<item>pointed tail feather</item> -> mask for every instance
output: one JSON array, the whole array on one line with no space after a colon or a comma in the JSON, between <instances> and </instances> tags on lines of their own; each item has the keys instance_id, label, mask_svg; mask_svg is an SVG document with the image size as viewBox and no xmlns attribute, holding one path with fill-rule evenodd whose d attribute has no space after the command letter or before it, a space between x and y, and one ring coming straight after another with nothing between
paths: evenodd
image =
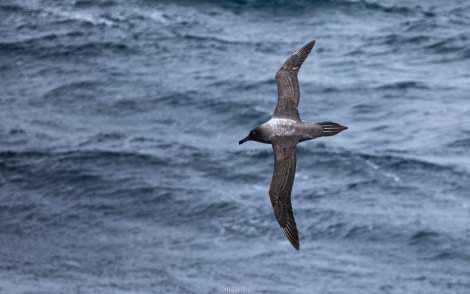
<instances>
[{"instance_id":1,"label":"pointed tail feather","mask_svg":"<svg viewBox=\"0 0 470 294\"><path fill-rule=\"evenodd\" d=\"M344 130L349 129L345 126L343 126L337 123L336 123L328 121L327 122L323 122L317 123L322 126L323 130L322 131L322 136L331 136L335 135Z\"/></svg>"}]
</instances>

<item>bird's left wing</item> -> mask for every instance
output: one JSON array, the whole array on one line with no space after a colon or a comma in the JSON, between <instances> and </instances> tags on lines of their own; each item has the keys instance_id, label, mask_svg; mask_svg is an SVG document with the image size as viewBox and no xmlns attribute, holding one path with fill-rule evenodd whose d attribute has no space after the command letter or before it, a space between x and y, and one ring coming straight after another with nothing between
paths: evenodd
<instances>
[{"instance_id":1,"label":"bird's left wing","mask_svg":"<svg viewBox=\"0 0 470 294\"><path fill-rule=\"evenodd\" d=\"M285 147L280 145L272 144L274 153L274 167L272 180L269 193L275 216L282 230L287 238L296 250L299 250L299 239L298 232L292 209L291 200L291 193L294 181L296 166L296 146L292 147Z\"/></svg>"}]
</instances>

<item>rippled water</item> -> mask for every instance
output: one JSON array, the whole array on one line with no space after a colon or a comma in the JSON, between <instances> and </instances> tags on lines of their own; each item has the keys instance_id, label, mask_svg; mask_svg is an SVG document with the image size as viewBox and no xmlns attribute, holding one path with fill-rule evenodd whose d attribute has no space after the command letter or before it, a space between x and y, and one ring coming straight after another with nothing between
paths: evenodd
<instances>
[{"instance_id":1,"label":"rippled water","mask_svg":"<svg viewBox=\"0 0 470 294\"><path fill-rule=\"evenodd\" d=\"M470 5L465 1L326 1L158 1L0 1L0 243L0 293L470 293L470 196L468 191L470 155ZM289 55L313 38L318 42L299 73L301 93L300 116L309 121L333 120L350 128L341 134L299 144L297 171L293 193L293 205L300 236L301 250L297 253L284 237L274 217L268 195L273 163L271 146L256 143L238 144L251 128L269 119L276 103L275 72Z\"/></svg>"}]
</instances>

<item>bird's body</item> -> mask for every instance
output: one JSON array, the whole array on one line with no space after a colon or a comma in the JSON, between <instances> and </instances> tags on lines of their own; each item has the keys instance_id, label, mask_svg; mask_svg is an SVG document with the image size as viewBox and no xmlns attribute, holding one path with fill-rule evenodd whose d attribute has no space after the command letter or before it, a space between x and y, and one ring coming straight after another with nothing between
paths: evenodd
<instances>
[{"instance_id":1,"label":"bird's body","mask_svg":"<svg viewBox=\"0 0 470 294\"><path fill-rule=\"evenodd\" d=\"M300 97L297 74L302 64L314 46L315 41L311 41L299 49L288 59L284 63L275 76L278 89L278 101L272 118L267 122L252 129L247 137L239 141L239 145L249 140L263 143L272 144L274 153L274 170L269 193L275 216L282 230L295 249L299 250L299 238L291 203L291 193L295 175L296 161L296 146L300 142L323 136L332 136L348 128L333 122L314 123L301 120L297 109Z\"/></svg>"},{"instance_id":2,"label":"bird's body","mask_svg":"<svg viewBox=\"0 0 470 294\"><path fill-rule=\"evenodd\" d=\"M294 119L286 118L272 118L267 122L259 126L267 136L267 142L262 142L271 144L276 143L280 144L280 140L284 140L286 142L281 145L295 145L300 142L313 139L324 135L323 130L321 123L315 123L309 122L304 120L298 121Z\"/></svg>"}]
</instances>

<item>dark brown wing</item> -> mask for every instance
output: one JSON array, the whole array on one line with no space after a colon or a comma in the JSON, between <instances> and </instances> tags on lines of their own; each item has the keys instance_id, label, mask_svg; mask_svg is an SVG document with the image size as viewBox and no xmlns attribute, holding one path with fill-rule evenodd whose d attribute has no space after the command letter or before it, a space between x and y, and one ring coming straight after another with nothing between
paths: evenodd
<instances>
[{"instance_id":1,"label":"dark brown wing","mask_svg":"<svg viewBox=\"0 0 470 294\"><path fill-rule=\"evenodd\" d=\"M275 76L278 90L278 101L274 112L274 116L284 109L292 109L296 111L299 103L300 98L299 85L297 75L300 68L315 44L314 39L295 52L290 58L285 61L283 65L278 71Z\"/></svg>"},{"instance_id":2,"label":"dark brown wing","mask_svg":"<svg viewBox=\"0 0 470 294\"><path fill-rule=\"evenodd\" d=\"M283 231L287 238L296 250L299 250L299 238L291 203L291 193L294 181L296 166L296 147L281 147L283 146L273 144L274 158L274 168L272 180L269 193L275 216Z\"/></svg>"}]
</instances>

